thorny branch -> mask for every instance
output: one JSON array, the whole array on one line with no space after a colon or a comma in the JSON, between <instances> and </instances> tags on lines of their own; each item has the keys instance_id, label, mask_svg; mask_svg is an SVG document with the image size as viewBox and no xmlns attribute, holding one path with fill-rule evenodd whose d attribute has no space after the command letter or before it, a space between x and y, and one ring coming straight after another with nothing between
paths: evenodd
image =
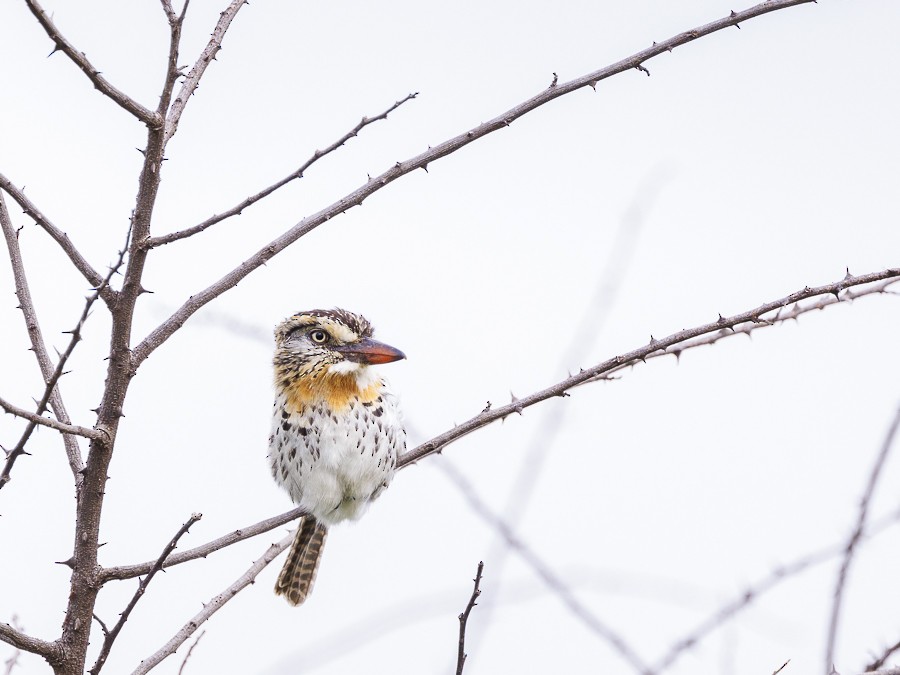
<instances>
[{"instance_id":1,"label":"thorny branch","mask_svg":"<svg viewBox=\"0 0 900 675\"><path fill-rule=\"evenodd\" d=\"M4 175L0 173L0 189L6 192L22 208L24 213L46 232L57 243L73 264L76 269L80 272L92 287L96 288L102 286L102 277L83 256L67 235L50 221L31 201L24 193L24 190L18 188ZM105 287L100 296L109 307L115 300L115 291L109 287Z\"/></svg>"},{"instance_id":2,"label":"thorny branch","mask_svg":"<svg viewBox=\"0 0 900 675\"><path fill-rule=\"evenodd\" d=\"M98 90L148 126L158 126L162 121L160 117L115 87L106 80L98 69L94 67L84 54L71 44L59 31L37 0L26 0L26 4L55 45L53 52L62 51L87 76Z\"/></svg>"},{"instance_id":3,"label":"thorny branch","mask_svg":"<svg viewBox=\"0 0 900 675\"><path fill-rule=\"evenodd\" d=\"M459 627L458 649L457 660L456 675L462 675L466 658L465 645L467 622L470 614L475 605L477 600L481 593L480 588L484 564L481 560L477 566L476 576L474 580L474 586L473 591L465 609L458 617L460 626Z\"/></svg>"},{"instance_id":4,"label":"thorny branch","mask_svg":"<svg viewBox=\"0 0 900 675\"><path fill-rule=\"evenodd\" d=\"M144 659L131 675L144 675L170 655L174 653L196 630L227 602L249 585L253 583L258 574L282 552L288 548L293 541L294 533L292 532L277 543L270 545L263 556L253 563L251 567L232 584L205 604L202 610L189 621L162 647L148 658Z\"/></svg>"},{"instance_id":5,"label":"thorny branch","mask_svg":"<svg viewBox=\"0 0 900 675\"><path fill-rule=\"evenodd\" d=\"M46 382L44 393L36 407L35 417L41 417L57 390L57 383L63 374L67 362L81 338L81 331L93 305L100 296L102 290L108 286L111 279L123 264L128 247L130 232L129 228L125 244L119 253L119 257L99 286L87 297L83 310L75 327L70 332L71 338L67 347L59 357L55 368ZM12 232L12 224L0 195L0 220L6 236L11 258L19 257L19 265L14 264L14 273L16 277L17 291L23 311L26 304L30 304L30 296L27 291L27 283L18 250L16 233ZM39 423L36 419L31 419L18 443L7 455L7 460L0 475L0 489L11 480L11 470L17 458L25 453L25 446ZM77 468L70 452L70 463L76 475L80 469L81 461L80 451L77 456ZM94 431L86 437L95 440L102 438L102 432ZM36 315L33 322L37 325ZM77 435L85 436L84 432Z\"/></svg>"},{"instance_id":6,"label":"thorny branch","mask_svg":"<svg viewBox=\"0 0 900 675\"><path fill-rule=\"evenodd\" d=\"M36 424L44 426L64 433L77 435L90 439L99 437L101 432L91 429L75 425L63 424L53 419L43 417L25 409L19 407L0 398L0 407L10 414L30 421Z\"/></svg>"},{"instance_id":7,"label":"thorny branch","mask_svg":"<svg viewBox=\"0 0 900 675\"><path fill-rule=\"evenodd\" d=\"M398 458L397 469L402 468L442 449L451 443L486 425L515 413L521 414L524 409L547 399L567 396L569 390L645 360L657 352L680 353L691 339L737 329L742 324L765 325L784 320L778 314L787 306L812 297L831 294L838 300L841 291L855 286L900 278L900 268L892 268L884 271L856 276L847 274L842 280L814 288L806 287L780 299L768 302L756 308L728 317L722 317L711 323L679 331L661 339L652 338L647 345L609 359L569 377L547 388L520 399L515 399L507 405L494 408L489 405L480 413L467 421L409 451ZM763 315L776 312L775 316L767 318Z\"/></svg>"},{"instance_id":8,"label":"thorny branch","mask_svg":"<svg viewBox=\"0 0 900 675\"><path fill-rule=\"evenodd\" d=\"M858 544L862 538L868 514L870 504L883 468L900 426L900 404L898 406L893 419L890 424L877 457L872 467L867 484L860 502L858 517L853 531L847 541L841 565L837 575L828 630L825 654L825 672L829 672L835 662L835 653L838 629L846 579Z\"/></svg>"},{"instance_id":9,"label":"thorny branch","mask_svg":"<svg viewBox=\"0 0 900 675\"><path fill-rule=\"evenodd\" d=\"M101 650L94 665L88 672L92 675L97 675L105 664L112 646L121 630L137 603L144 594L149 584L156 573L162 570L165 561L177 545L180 538L189 530L192 525L202 518L202 514L194 512L187 522L183 524L179 530L166 546L148 574L140 581L137 591L121 614L119 619L113 628L108 631L104 629L105 636Z\"/></svg>"},{"instance_id":10,"label":"thorny branch","mask_svg":"<svg viewBox=\"0 0 900 675\"><path fill-rule=\"evenodd\" d=\"M356 126L323 150L316 150L311 157L292 173L255 194L246 198L235 206L221 213L212 216L198 225L176 232L151 238L145 245L150 248L156 247L189 237L201 232L216 224L236 215L242 214L243 210L270 195L285 185L297 179L302 178L305 172L319 160L337 150L354 137L367 126L375 122L386 119L389 114L418 95L416 91L396 102L383 112L373 117L363 117Z\"/></svg>"},{"instance_id":11,"label":"thorny branch","mask_svg":"<svg viewBox=\"0 0 900 675\"><path fill-rule=\"evenodd\" d=\"M206 288L192 294L177 311L156 328L135 347L133 355L133 367L137 368L156 349L169 338L200 308L237 285L241 280L312 230L334 217L362 204L364 200L390 183L418 169L426 169L428 165L491 133L506 128L515 120L557 98L588 86L595 87L601 80L636 68L649 59L710 34L774 11L809 3L815 0L769 0L741 12L732 12L726 17L672 37L611 65L570 81L552 86L487 122L435 146L408 160L399 162L381 174L371 178L363 185L327 207L305 218L255 253L234 269Z\"/></svg>"}]
</instances>

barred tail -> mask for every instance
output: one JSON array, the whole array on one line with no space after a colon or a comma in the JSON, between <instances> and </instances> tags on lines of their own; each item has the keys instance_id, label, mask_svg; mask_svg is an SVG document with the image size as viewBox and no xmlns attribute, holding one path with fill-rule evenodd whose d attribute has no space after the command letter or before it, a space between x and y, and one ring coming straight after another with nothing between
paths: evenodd
<instances>
[{"instance_id":1,"label":"barred tail","mask_svg":"<svg viewBox=\"0 0 900 675\"><path fill-rule=\"evenodd\" d=\"M284 595L287 601L294 606L300 605L305 601L312 589L328 529L312 516L304 516L299 527L285 563L279 575L275 588L276 595Z\"/></svg>"}]
</instances>

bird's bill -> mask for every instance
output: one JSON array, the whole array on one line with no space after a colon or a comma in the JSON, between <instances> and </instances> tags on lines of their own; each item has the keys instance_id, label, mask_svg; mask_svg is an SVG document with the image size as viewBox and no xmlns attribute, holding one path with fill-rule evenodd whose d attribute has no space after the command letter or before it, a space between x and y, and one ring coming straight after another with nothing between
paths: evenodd
<instances>
[{"instance_id":1,"label":"bird's bill","mask_svg":"<svg viewBox=\"0 0 900 675\"><path fill-rule=\"evenodd\" d=\"M407 358L403 352L389 345L370 338L365 338L357 342L334 348L344 355L348 360L369 365L387 363Z\"/></svg>"}]
</instances>

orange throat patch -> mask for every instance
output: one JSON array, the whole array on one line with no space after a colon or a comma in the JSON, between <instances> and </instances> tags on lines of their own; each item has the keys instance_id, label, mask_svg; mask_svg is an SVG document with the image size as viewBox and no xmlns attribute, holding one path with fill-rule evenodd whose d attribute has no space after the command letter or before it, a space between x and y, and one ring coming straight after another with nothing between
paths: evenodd
<instances>
[{"instance_id":1,"label":"orange throat patch","mask_svg":"<svg viewBox=\"0 0 900 675\"><path fill-rule=\"evenodd\" d=\"M346 411L354 400L364 403L370 403L378 397L381 387L381 382L376 380L364 389L359 387L356 377L352 374L326 374L317 376L305 375L289 378L278 378L277 385L285 394L287 406L292 413L302 413L307 406L320 402L325 403L332 412Z\"/></svg>"}]
</instances>

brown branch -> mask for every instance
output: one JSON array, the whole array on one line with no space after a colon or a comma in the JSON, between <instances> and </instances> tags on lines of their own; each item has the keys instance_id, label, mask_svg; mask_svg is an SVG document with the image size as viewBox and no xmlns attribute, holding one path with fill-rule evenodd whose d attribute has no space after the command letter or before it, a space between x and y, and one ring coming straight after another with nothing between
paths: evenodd
<instances>
[{"instance_id":1,"label":"brown branch","mask_svg":"<svg viewBox=\"0 0 900 675\"><path fill-rule=\"evenodd\" d=\"M836 641L846 580L857 546L863 535L870 504L883 468L900 426L900 404L898 406L893 419L890 424L877 457L873 465L862 497L860 501L858 517L853 531L847 540L841 565L837 575L828 630L825 654L826 672L835 664Z\"/></svg>"},{"instance_id":2,"label":"brown branch","mask_svg":"<svg viewBox=\"0 0 900 675\"><path fill-rule=\"evenodd\" d=\"M481 560L477 566L476 576L474 580L474 586L473 591L465 609L458 617L460 626L459 631L457 660L456 675L462 675L466 658L465 647L465 643L467 622L470 614L475 605L477 600L481 593L480 588L484 564Z\"/></svg>"},{"instance_id":3,"label":"brown branch","mask_svg":"<svg viewBox=\"0 0 900 675\"><path fill-rule=\"evenodd\" d=\"M262 521L251 526L235 530L228 534L195 548L171 555L165 561L162 567L166 568L200 558L204 558L214 552L244 540L269 531L292 521L306 514L305 509L298 507L289 511ZM133 578L149 572L154 563L152 561L139 564L106 568L97 573L101 584L111 580L119 580Z\"/></svg>"},{"instance_id":4,"label":"brown branch","mask_svg":"<svg viewBox=\"0 0 900 675\"><path fill-rule=\"evenodd\" d=\"M900 639L896 643L885 648L881 655L867 666L865 675L875 675L876 673L882 675L888 675L889 671L893 671L895 675L900 675L900 667L884 670L880 670L885 664L888 658L893 654L900 651Z\"/></svg>"},{"instance_id":5,"label":"brown branch","mask_svg":"<svg viewBox=\"0 0 900 675\"><path fill-rule=\"evenodd\" d=\"M54 419L43 417L25 409L19 407L0 398L0 407L10 414L30 421L36 424L41 425L68 434L72 434L84 437L90 439L98 437L101 432L80 426L61 423Z\"/></svg>"},{"instance_id":6,"label":"brown branch","mask_svg":"<svg viewBox=\"0 0 900 675\"><path fill-rule=\"evenodd\" d=\"M176 133L179 122L190 97L196 90L207 68L221 49L222 42L231 23L241 8L249 0L233 0L221 14L208 43L187 75L178 94L171 105L165 118L164 128L163 145ZM187 8L187 2L178 23L179 28Z\"/></svg>"},{"instance_id":7,"label":"brown branch","mask_svg":"<svg viewBox=\"0 0 900 675\"><path fill-rule=\"evenodd\" d=\"M123 263L128 246L129 231L125 245L119 253L118 259L110 268L108 273L99 286L86 299L84 308L75 327L70 332L71 338L67 347L59 357L55 368L45 384L45 391L36 408L35 418L41 417L57 388L58 381L65 371L66 364L81 338L81 331L93 305ZM29 423L15 447L8 453L6 463L0 474L0 489L11 480L11 470L17 458L26 452L24 448L39 423L34 418ZM17 234L12 231L12 226L0 195L0 216L12 259L14 248L18 254ZM23 285L25 284L24 269L19 258L19 270L15 271L17 278L17 294L19 294L19 275ZM70 464L77 477L80 470L81 459L79 450L76 465L70 453ZM101 432L97 431L88 437L93 440L100 440L105 435ZM20 295L20 303L22 296L28 296L27 292ZM27 300L30 304L30 295ZM36 315L34 319L36 325Z\"/></svg>"},{"instance_id":8,"label":"brown branch","mask_svg":"<svg viewBox=\"0 0 900 675\"><path fill-rule=\"evenodd\" d=\"M218 223L236 215L241 215L244 209L263 199L290 182L303 177L305 171L319 160L343 146L347 142L367 126L375 122L386 119L389 114L408 101L417 96L417 92L408 95L404 98L396 102L385 111L373 117L363 117L356 126L323 150L316 150L311 157L292 173L255 194L246 198L235 206L221 213L212 216L198 225L165 235L153 237L144 244L149 248L158 247L199 233Z\"/></svg>"},{"instance_id":9,"label":"brown branch","mask_svg":"<svg viewBox=\"0 0 900 675\"><path fill-rule=\"evenodd\" d=\"M94 289L102 284L102 277L82 255L70 239L67 234L54 225L28 198L22 189L17 187L4 175L0 173L0 189L8 193L13 200L19 204L25 214L32 219L57 243L76 268ZM107 287L100 296L108 306L115 302L116 292L111 288Z\"/></svg>"},{"instance_id":10,"label":"brown branch","mask_svg":"<svg viewBox=\"0 0 900 675\"><path fill-rule=\"evenodd\" d=\"M407 452L398 458L397 465L399 469L437 452L451 443L486 425L515 413L521 414L524 409L550 398L567 396L569 390L645 360L656 352L665 351L672 347L679 347L695 338L734 329L742 324L767 324L785 320L777 315L765 319L764 314L782 311L784 307L802 300L822 295L831 294L838 298L839 293L846 288L900 277L900 268L892 268L884 271L856 276L848 274L842 280L814 288L806 287L783 298L765 303L756 308L726 318L721 316L716 321L693 328L679 331L661 339L652 338L648 344L612 358L521 399L515 399L509 404L496 408L489 405L480 413L469 420Z\"/></svg>"},{"instance_id":11,"label":"brown branch","mask_svg":"<svg viewBox=\"0 0 900 675\"><path fill-rule=\"evenodd\" d=\"M664 656L653 666L653 670L658 673L670 668L684 652L697 645L705 638L765 594L789 579L807 570L831 560L845 551L845 544L841 543L826 547L805 555L787 564L779 566L758 582L746 588L731 601L723 605L671 646ZM870 526L865 535L864 539L871 539L887 529L900 523L900 508Z\"/></svg>"},{"instance_id":12,"label":"brown branch","mask_svg":"<svg viewBox=\"0 0 900 675\"><path fill-rule=\"evenodd\" d=\"M60 647L55 643L42 640L29 636L22 631L4 622L0 622L0 640L7 643L20 650L36 654L42 656L50 662L58 661L62 654Z\"/></svg>"},{"instance_id":13,"label":"brown branch","mask_svg":"<svg viewBox=\"0 0 900 675\"><path fill-rule=\"evenodd\" d=\"M5 204L2 192L0 192L0 227L3 231L13 272L16 293L26 326L26 330L45 383L52 380L54 369L43 338L31 295L18 241L18 233L14 228ZM83 466L80 448L75 437L64 433L63 441L68 460L77 488L81 482L81 470ZM49 389L49 402L57 419L64 424L72 424L58 388L54 387ZM0 489L7 482L16 459L24 450L24 446L16 453L15 449L7 455L7 460L0 474ZM42 407L36 414L40 415L44 412Z\"/></svg>"},{"instance_id":14,"label":"brown branch","mask_svg":"<svg viewBox=\"0 0 900 675\"><path fill-rule=\"evenodd\" d=\"M105 637L101 650L94 665L88 672L92 675L98 675L106 661L113 644L137 603L144 594L151 580L162 569L166 559L176 547L179 540L189 529L192 525L202 518L202 514L195 512L179 530L166 546L148 574L142 579L136 592L122 613L114 627L108 631L104 629Z\"/></svg>"},{"instance_id":15,"label":"brown branch","mask_svg":"<svg viewBox=\"0 0 900 675\"><path fill-rule=\"evenodd\" d=\"M170 337L201 307L238 284L245 277L312 230L336 216L362 204L365 199L390 183L418 169L426 169L429 164L442 158L489 134L508 127L515 120L557 98L588 86L595 87L598 82L614 75L634 69L643 62L707 35L767 13L815 1L811 0L769 0L741 12L732 12L726 17L675 36L652 46L616 63L573 80L550 87L489 121L440 144L408 160L400 162L337 201L316 213L305 218L265 246L220 279L204 289L193 294L177 311L154 330L133 351L133 367L137 368L151 353ZM177 98L172 111L180 102ZM233 5L241 1L234 0Z\"/></svg>"},{"instance_id":16,"label":"brown branch","mask_svg":"<svg viewBox=\"0 0 900 675\"><path fill-rule=\"evenodd\" d=\"M637 673L648 674L652 672L635 651L625 640L581 603L573 592L537 554L514 534L505 522L491 511L475 492L471 485L452 464L444 462L445 473L453 479L462 495L466 498L472 510L495 529L506 541L510 549L515 551L523 562L527 564L535 574L557 597L570 611L579 620L592 632L608 643Z\"/></svg>"},{"instance_id":17,"label":"brown branch","mask_svg":"<svg viewBox=\"0 0 900 675\"><path fill-rule=\"evenodd\" d=\"M253 583L257 575L281 553L289 547L294 537L293 531L277 543L270 545L263 556L254 562L252 566L232 584L205 604L202 610L189 621L164 645L156 652L142 661L138 667L133 671L133 675L142 675L148 672L177 650L191 635L217 611L247 586Z\"/></svg>"},{"instance_id":18,"label":"brown branch","mask_svg":"<svg viewBox=\"0 0 900 675\"><path fill-rule=\"evenodd\" d=\"M148 126L155 127L162 123L162 118L157 114L146 108L107 81L98 69L93 66L83 52L79 51L63 36L37 0L25 0L31 12L37 19L55 45L53 52L62 51L91 81L99 91Z\"/></svg>"}]
</instances>

